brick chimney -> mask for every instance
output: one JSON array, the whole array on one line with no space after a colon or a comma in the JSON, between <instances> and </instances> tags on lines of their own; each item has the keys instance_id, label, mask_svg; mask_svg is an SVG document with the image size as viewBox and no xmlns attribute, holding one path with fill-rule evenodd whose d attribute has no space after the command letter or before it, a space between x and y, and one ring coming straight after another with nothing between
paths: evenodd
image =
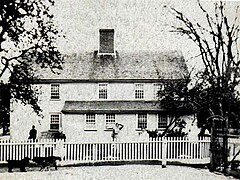
<instances>
[{"instance_id":1,"label":"brick chimney","mask_svg":"<svg viewBox=\"0 0 240 180\"><path fill-rule=\"evenodd\" d=\"M114 54L114 29L100 29L99 32L100 36L99 53L104 55L104 54L108 55L109 54Z\"/></svg>"}]
</instances>

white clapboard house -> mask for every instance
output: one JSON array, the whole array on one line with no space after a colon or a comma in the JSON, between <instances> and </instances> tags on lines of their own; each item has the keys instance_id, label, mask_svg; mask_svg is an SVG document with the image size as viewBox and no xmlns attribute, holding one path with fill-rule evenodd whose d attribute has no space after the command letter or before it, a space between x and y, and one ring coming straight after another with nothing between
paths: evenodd
<instances>
[{"instance_id":1,"label":"white clapboard house","mask_svg":"<svg viewBox=\"0 0 240 180\"><path fill-rule=\"evenodd\" d=\"M167 113L158 106L156 93L163 88L168 81L180 81L188 72L186 64L183 55L179 51L149 52L145 51L131 52L125 52L114 48L114 29L100 29L99 34L99 49L84 53L75 54L71 56L66 56L63 68L60 74L54 74L46 70L40 70L40 80L35 84L41 92L39 99L39 103L43 111L43 118L38 117L29 107L13 102L11 106L10 129L11 138L18 140L26 140L31 126L35 124L39 138L43 132L50 131L61 131L66 135L67 140L91 142L107 141L111 141L111 127L117 122L123 124L124 128L121 131L121 138L125 140L136 139L142 127L151 130L159 129L159 131L166 127L171 114Z\"/></svg>"}]
</instances>

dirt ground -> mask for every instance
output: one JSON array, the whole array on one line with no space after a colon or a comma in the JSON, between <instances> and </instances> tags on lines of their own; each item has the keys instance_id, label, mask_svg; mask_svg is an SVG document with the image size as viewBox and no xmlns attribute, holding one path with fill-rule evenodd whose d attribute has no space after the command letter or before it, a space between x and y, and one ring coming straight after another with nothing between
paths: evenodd
<instances>
[{"instance_id":1,"label":"dirt ground","mask_svg":"<svg viewBox=\"0 0 240 180\"><path fill-rule=\"evenodd\" d=\"M91 166L69 167L60 167L56 172L53 168L48 171L40 172L38 167L27 168L27 172L20 172L15 168L13 173L8 173L6 167L0 169L0 179L3 180L67 180L71 179L76 180L82 179L87 180L98 180L103 179L108 180L127 180L131 179L158 180L189 180L221 180L236 179L232 177L226 177L220 174L210 173L208 169L200 169L188 167L180 166L173 166L168 165L167 168L162 168L161 165L123 165L119 166Z\"/></svg>"}]
</instances>

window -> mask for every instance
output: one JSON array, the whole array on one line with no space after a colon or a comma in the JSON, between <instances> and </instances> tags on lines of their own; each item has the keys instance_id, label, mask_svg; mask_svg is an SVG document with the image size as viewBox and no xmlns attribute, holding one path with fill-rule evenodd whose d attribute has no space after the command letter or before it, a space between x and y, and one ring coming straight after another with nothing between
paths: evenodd
<instances>
[{"instance_id":1,"label":"window","mask_svg":"<svg viewBox=\"0 0 240 180\"><path fill-rule=\"evenodd\" d=\"M95 118L95 114L86 114L86 127L89 128L95 128L96 122Z\"/></svg>"},{"instance_id":2,"label":"window","mask_svg":"<svg viewBox=\"0 0 240 180\"><path fill-rule=\"evenodd\" d=\"M158 115L158 128L166 128L167 126L167 118L168 120L167 115Z\"/></svg>"},{"instance_id":3,"label":"window","mask_svg":"<svg viewBox=\"0 0 240 180\"><path fill-rule=\"evenodd\" d=\"M147 128L147 114L138 114L138 128L143 129Z\"/></svg>"},{"instance_id":4,"label":"window","mask_svg":"<svg viewBox=\"0 0 240 180\"><path fill-rule=\"evenodd\" d=\"M51 84L51 99L59 99L60 98L59 91L59 86L61 85L57 84Z\"/></svg>"},{"instance_id":5,"label":"window","mask_svg":"<svg viewBox=\"0 0 240 180\"><path fill-rule=\"evenodd\" d=\"M60 114L51 114L50 117L50 130L54 130L58 131L60 127Z\"/></svg>"},{"instance_id":6,"label":"window","mask_svg":"<svg viewBox=\"0 0 240 180\"><path fill-rule=\"evenodd\" d=\"M161 84L153 84L153 91L154 89L153 95L154 99L156 99L160 96L158 96L159 91L163 90L163 85Z\"/></svg>"},{"instance_id":7,"label":"window","mask_svg":"<svg viewBox=\"0 0 240 180\"><path fill-rule=\"evenodd\" d=\"M107 92L108 88L108 84L106 83L100 83L99 86L99 99L107 99L108 94L108 90Z\"/></svg>"},{"instance_id":8,"label":"window","mask_svg":"<svg viewBox=\"0 0 240 180\"><path fill-rule=\"evenodd\" d=\"M144 84L138 84L140 83L136 84L135 85L135 99L143 99L144 97Z\"/></svg>"},{"instance_id":9,"label":"window","mask_svg":"<svg viewBox=\"0 0 240 180\"><path fill-rule=\"evenodd\" d=\"M113 127L113 126L115 123L115 114L106 114L106 126L109 127Z\"/></svg>"}]
</instances>

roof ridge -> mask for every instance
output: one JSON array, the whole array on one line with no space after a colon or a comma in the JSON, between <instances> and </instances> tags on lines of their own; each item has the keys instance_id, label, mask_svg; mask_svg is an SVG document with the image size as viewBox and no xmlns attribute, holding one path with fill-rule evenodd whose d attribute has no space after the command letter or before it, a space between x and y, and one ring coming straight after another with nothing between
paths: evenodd
<instances>
[{"instance_id":1,"label":"roof ridge","mask_svg":"<svg viewBox=\"0 0 240 180\"><path fill-rule=\"evenodd\" d=\"M128 54L132 54L147 53L161 54L165 53L163 54L168 53L178 53L182 55L183 54L181 50L180 50L174 49L176 50L139 50L135 51L137 50L133 51L121 50L115 50L119 53L122 52L120 53ZM86 51L78 52L74 52L70 54L65 54L63 55L67 57L78 56L83 54L87 55L88 54L93 54L99 51L97 50L94 50L90 51Z\"/></svg>"}]
</instances>

